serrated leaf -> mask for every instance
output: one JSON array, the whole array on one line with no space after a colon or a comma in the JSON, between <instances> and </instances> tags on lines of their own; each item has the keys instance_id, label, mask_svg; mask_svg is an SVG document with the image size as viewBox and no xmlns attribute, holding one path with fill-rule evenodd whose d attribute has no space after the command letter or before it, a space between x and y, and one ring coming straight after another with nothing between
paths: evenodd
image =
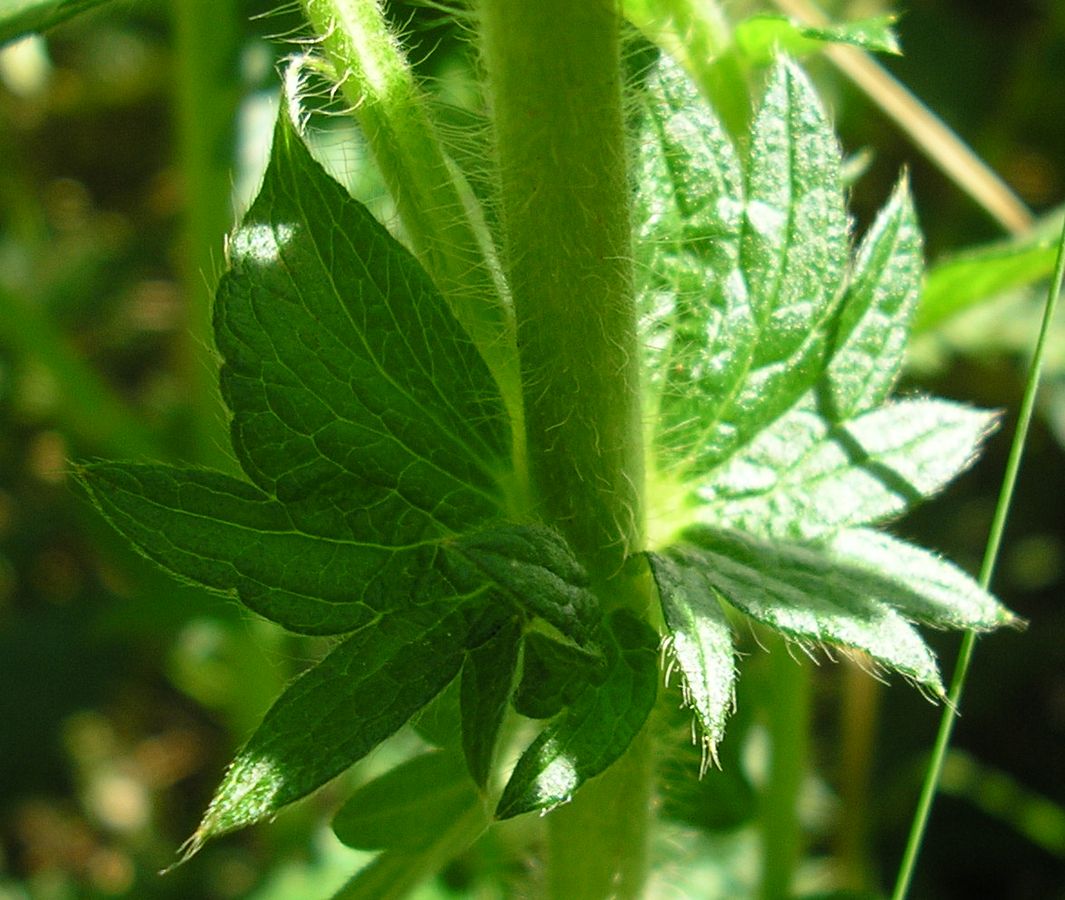
<instances>
[{"instance_id":1,"label":"serrated leaf","mask_svg":"<svg viewBox=\"0 0 1065 900\"><path fill-rule=\"evenodd\" d=\"M1019 620L971 577L952 563L926 550L895 538L888 534L868 529L846 529L828 538L825 545L831 557L845 567L863 570L899 587L898 593L885 599L908 618L933 626L975 630L987 630L1003 626L1021 624Z\"/></svg>"},{"instance_id":2,"label":"serrated leaf","mask_svg":"<svg viewBox=\"0 0 1065 900\"><path fill-rule=\"evenodd\" d=\"M921 236L908 186L904 178L863 239L841 308L834 335L832 357L826 373L826 406L834 422L847 420L878 405L888 397L901 369L909 328L920 290L923 266Z\"/></svg>"},{"instance_id":3,"label":"serrated leaf","mask_svg":"<svg viewBox=\"0 0 1065 900\"><path fill-rule=\"evenodd\" d=\"M842 564L815 546L764 541L746 534L703 528L689 530L684 538L694 546L690 551L703 561L705 577L728 602L752 618L797 641L819 645L826 643L862 650L880 665L898 672L936 696L943 696L943 688L935 658L916 630L887 603L898 593L898 586L863 569Z\"/></svg>"},{"instance_id":4,"label":"serrated leaf","mask_svg":"<svg viewBox=\"0 0 1065 900\"><path fill-rule=\"evenodd\" d=\"M517 663L522 627L520 620L512 619L506 623L491 639L469 652L463 666L461 680L462 745L469 772L478 786L483 788L487 783L499 732L512 690Z\"/></svg>"},{"instance_id":5,"label":"serrated leaf","mask_svg":"<svg viewBox=\"0 0 1065 900\"><path fill-rule=\"evenodd\" d=\"M588 587L589 577L560 533L546 526L500 524L489 529L464 535L449 544L453 557L460 557L470 564L469 582L487 576L512 601L532 615L539 616L578 643L588 643L598 625L600 614L598 600Z\"/></svg>"},{"instance_id":6,"label":"serrated leaf","mask_svg":"<svg viewBox=\"0 0 1065 900\"><path fill-rule=\"evenodd\" d=\"M158 465L98 463L80 467L79 475L99 509L140 552L175 575L239 600L260 614L299 633L338 634L364 626L378 614L446 596L459 597L478 590L477 584L456 585L442 544L436 543L392 548L374 541L328 540L295 527L285 505L250 484L215 472Z\"/></svg>"},{"instance_id":7,"label":"serrated leaf","mask_svg":"<svg viewBox=\"0 0 1065 900\"><path fill-rule=\"evenodd\" d=\"M588 687L564 713L546 727L520 758L503 793L496 811L497 818L504 819L539 809L547 809L568 801L581 784L602 772L621 756L641 729L654 704L658 678L658 636L644 621L623 610L617 610L610 616L602 632L608 660L608 676L601 685Z\"/></svg>"},{"instance_id":8,"label":"serrated leaf","mask_svg":"<svg viewBox=\"0 0 1065 900\"><path fill-rule=\"evenodd\" d=\"M806 402L774 424L697 490L702 505L696 515L705 524L788 540L812 540L845 527L860 525L898 515L917 501L935 493L972 462L980 444L993 426L995 415L942 399L901 400L875 409L839 426L831 426Z\"/></svg>"},{"instance_id":9,"label":"serrated leaf","mask_svg":"<svg viewBox=\"0 0 1065 900\"><path fill-rule=\"evenodd\" d=\"M871 51L897 55L901 52L893 26L896 20L894 16L882 16L818 27L803 25L783 16L767 14L748 17L736 24L733 34L733 41L747 59L755 64L766 64L782 53L799 56L815 52L823 48L824 43L841 43L859 47Z\"/></svg>"},{"instance_id":10,"label":"serrated leaf","mask_svg":"<svg viewBox=\"0 0 1065 900\"><path fill-rule=\"evenodd\" d=\"M733 704L735 679L735 661L730 627L712 582L702 571L703 561L698 557L693 557L682 548L672 548L664 554L646 554L659 595L670 638L671 650L684 681L684 699L694 712L711 755L724 735L725 722Z\"/></svg>"},{"instance_id":11,"label":"serrated leaf","mask_svg":"<svg viewBox=\"0 0 1065 900\"><path fill-rule=\"evenodd\" d=\"M385 545L407 544L459 532L499 515L499 477L510 449L504 408L489 371L428 276L412 256L314 161L282 110L262 190L228 245L230 268L220 282L215 309L216 342L224 360L220 378L224 398L233 413L232 438L237 457L252 482L285 504L296 528L330 538L376 539Z\"/></svg>"},{"instance_id":12,"label":"serrated leaf","mask_svg":"<svg viewBox=\"0 0 1065 900\"><path fill-rule=\"evenodd\" d=\"M43 32L60 23L92 8L103 4L107 0L0 0L0 46L19 36L32 32Z\"/></svg>"},{"instance_id":13,"label":"serrated leaf","mask_svg":"<svg viewBox=\"0 0 1065 900\"><path fill-rule=\"evenodd\" d=\"M786 411L820 377L828 347L828 323L835 310L847 255L847 223L840 176L840 151L816 95L805 75L791 62L777 64L752 127L746 170L746 197L740 246L738 291L747 290L733 303L738 314L729 318L727 335L733 346L727 358L692 360L685 375L694 382L704 381L707 388L686 419L676 421L669 430L670 468L680 481L709 472Z\"/></svg>"},{"instance_id":14,"label":"serrated leaf","mask_svg":"<svg viewBox=\"0 0 1065 900\"><path fill-rule=\"evenodd\" d=\"M606 661L602 656L573 645L564 644L537 632L530 632L524 638L522 659L522 676L513 699L514 708L524 716L536 719L551 718L576 699L588 684L601 684L606 674Z\"/></svg>"},{"instance_id":15,"label":"serrated leaf","mask_svg":"<svg viewBox=\"0 0 1065 900\"><path fill-rule=\"evenodd\" d=\"M344 804L333 819L332 826L338 838L348 847L366 850L395 849L414 851L430 846L453 821L483 803L476 787L470 779L461 756L453 753L433 752L414 757L359 788Z\"/></svg>"},{"instance_id":16,"label":"serrated leaf","mask_svg":"<svg viewBox=\"0 0 1065 900\"><path fill-rule=\"evenodd\" d=\"M194 853L205 840L270 816L280 808L312 792L353 764L395 731L439 693L457 675L464 656L470 628L467 612L448 603L437 603L382 616L345 639L322 660L293 682L268 711L259 727L234 760L188 847L188 854Z\"/></svg>"}]
</instances>

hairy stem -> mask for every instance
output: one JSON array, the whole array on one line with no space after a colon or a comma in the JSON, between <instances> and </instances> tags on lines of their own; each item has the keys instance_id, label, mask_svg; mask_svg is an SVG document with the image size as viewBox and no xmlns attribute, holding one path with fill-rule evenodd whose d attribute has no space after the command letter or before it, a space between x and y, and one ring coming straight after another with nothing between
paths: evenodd
<instances>
[{"instance_id":1,"label":"hairy stem","mask_svg":"<svg viewBox=\"0 0 1065 900\"><path fill-rule=\"evenodd\" d=\"M643 479L636 330L626 154L621 95L619 19L609 3L565 0L481 0L484 57L498 151L504 258L517 324L529 468L540 516L561 528L593 574L604 602L646 612L647 591L621 573L625 556L643 545ZM623 758L549 817L549 896L571 900L641 896L645 878L652 784L650 740L645 735L637 739Z\"/></svg>"},{"instance_id":2,"label":"hairy stem","mask_svg":"<svg viewBox=\"0 0 1065 900\"><path fill-rule=\"evenodd\" d=\"M494 249L471 190L443 148L421 89L395 35L391 33L378 0L303 0L304 12L321 38L322 48L335 69L339 86L362 130L393 199L411 248L444 294L457 318L477 345L500 386L516 429L520 433L521 417L517 367L513 349L513 322L498 275Z\"/></svg>"}]
</instances>

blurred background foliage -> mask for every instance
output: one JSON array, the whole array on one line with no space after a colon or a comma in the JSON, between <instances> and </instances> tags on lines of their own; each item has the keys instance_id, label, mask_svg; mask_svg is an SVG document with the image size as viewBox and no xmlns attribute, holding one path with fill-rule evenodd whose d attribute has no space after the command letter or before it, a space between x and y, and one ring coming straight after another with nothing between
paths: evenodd
<instances>
[{"instance_id":1,"label":"blurred background foliage","mask_svg":"<svg viewBox=\"0 0 1065 900\"><path fill-rule=\"evenodd\" d=\"M328 789L265 825L216 841L191 863L159 878L194 827L227 761L283 684L320 648L162 577L128 552L69 484L67 460L92 456L153 458L228 466L224 413L217 397L206 310L233 214L254 192L277 98L280 60L293 50L300 19L259 0L124 1L105 6L0 51L0 898L307 898L329 895L366 857L339 845L325 823L339 796ZM1065 325L1058 323L1038 423L1029 445L995 589L1032 626L981 640L913 897L1065 898L1065 516ZM1038 224L1065 196L1065 5L1058 0L910 0L897 27L906 55L881 62L1011 184ZM818 671L815 760L808 793L809 853L802 877L810 888L882 888L892 880L939 712L905 686L887 690L848 663ZM1036 335L1045 261L998 282L987 261L1018 252L1007 243L960 273L974 308L929 324L916 341L905 391L928 391L1007 412L983 460L942 497L896 527L976 571L991 516L1029 350ZM915 148L909 137L821 55L806 60L837 118L844 147L863 168L851 191L858 232L869 223L902 166L910 171L932 262L1006 239L1006 230ZM746 789L710 774L717 805L703 809L710 836L694 846L663 839L665 896L739 896L753 851ZM457 32L438 9L395 2L392 11L409 35L413 59L453 102L466 89ZM723 752L757 782L759 737L754 688ZM424 896L495 896L459 860ZM405 753L401 738L358 767L348 781L362 781ZM829 9L841 21L887 12L880 0L852 0ZM324 142L340 155L333 161L357 182L358 145ZM933 635L948 672L957 646L955 635ZM669 761L678 779L695 778L695 759ZM506 855L505 839L477 850L481 862ZM761 8L749 3L725 6L735 20Z\"/></svg>"}]
</instances>

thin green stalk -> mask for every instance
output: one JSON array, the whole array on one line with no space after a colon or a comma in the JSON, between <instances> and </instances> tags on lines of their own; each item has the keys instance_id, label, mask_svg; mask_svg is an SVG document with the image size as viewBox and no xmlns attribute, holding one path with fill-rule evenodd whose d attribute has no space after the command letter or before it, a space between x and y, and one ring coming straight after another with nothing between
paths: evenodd
<instances>
[{"instance_id":1,"label":"thin green stalk","mask_svg":"<svg viewBox=\"0 0 1065 900\"><path fill-rule=\"evenodd\" d=\"M619 19L609 3L575 3L570 0L481 0L479 15L498 155L505 265L517 322L529 468L541 516L561 528L594 575L604 602L646 612L647 592L620 574L625 555L643 546L643 480L638 361L625 138L622 112ZM650 739L645 735L636 740L622 759L576 795L572 803L549 814L548 896L568 900L641 897L646 876L652 781Z\"/></svg>"},{"instance_id":2,"label":"thin green stalk","mask_svg":"<svg viewBox=\"0 0 1065 900\"><path fill-rule=\"evenodd\" d=\"M780 900L789 896L794 873L801 854L801 828L798 811L798 802L808 759L812 682L809 666L791 657L785 640L775 634L766 636L765 641L768 649L769 683L772 694L769 727L771 754L767 784L762 799L761 822L762 848L762 867L759 897L763 900Z\"/></svg>"},{"instance_id":3,"label":"thin green stalk","mask_svg":"<svg viewBox=\"0 0 1065 900\"><path fill-rule=\"evenodd\" d=\"M231 190L234 131L240 84L237 62L240 20L234 0L177 0L172 4L175 47L176 126L184 194L184 231L183 276L187 313L178 363L189 400L190 427L184 432L190 444L181 450L199 462L228 466L227 441L218 392L211 308L213 293L222 268L224 239L232 224Z\"/></svg>"},{"instance_id":4,"label":"thin green stalk","mask_svg":"<svg viewBox=\"0 0 1065 900\"><path fill-rule=\"evenodd\" d=\"M517 367L513 346L513 320L497 276L494 250L472 191L448 156L439 137L425 97L399 43L390 30L378 0L302 0L306 16L320 37L322 48L336 72L340 88L362 130L395 204L410 246L448 300L457 318L477 345L500 386L519 434L521 417Z\"/></svg>"},{"instance_id":5,"label":"thin green stalk","mask_svg":"<svg viewBox=\"0 0 1065 900\"><path fill-rule=\"evenodd\" d=\"M1017 423L978 581L985 589L989 587L996 562L1035 404L1050 329L1065 275L1065 226L1063 228L1040 331L1027 380ZM963 639L934 746L892 896L893 900L902 900L907 895L941 775L976 640L975 632L967 632Z\"/></svg>"}]
</instances>

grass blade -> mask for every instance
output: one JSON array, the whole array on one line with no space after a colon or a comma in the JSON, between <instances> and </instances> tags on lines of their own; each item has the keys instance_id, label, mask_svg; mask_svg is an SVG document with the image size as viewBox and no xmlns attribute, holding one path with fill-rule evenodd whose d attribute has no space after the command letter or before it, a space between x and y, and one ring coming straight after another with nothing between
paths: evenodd
<instances>
[{"instance_id":1,"label":"grass blade","mask_svg":"<svg viewBox=\"0 0 1065 900\"><path fill-rule=\"evenodd\" d=\"M980 586L987 590L993 573L1032 416L1050 329L1065 274L1065 226L1059 240L1057 257L1040 331L1026 384L1013 441L1008 459L979 577ZM932 804L939 785L945 759L976 640L975 632L969 631L964 636L929 764L892 895L892 900L902 900L906 897L926 830Z\"/></svg>"}]
</instances>

